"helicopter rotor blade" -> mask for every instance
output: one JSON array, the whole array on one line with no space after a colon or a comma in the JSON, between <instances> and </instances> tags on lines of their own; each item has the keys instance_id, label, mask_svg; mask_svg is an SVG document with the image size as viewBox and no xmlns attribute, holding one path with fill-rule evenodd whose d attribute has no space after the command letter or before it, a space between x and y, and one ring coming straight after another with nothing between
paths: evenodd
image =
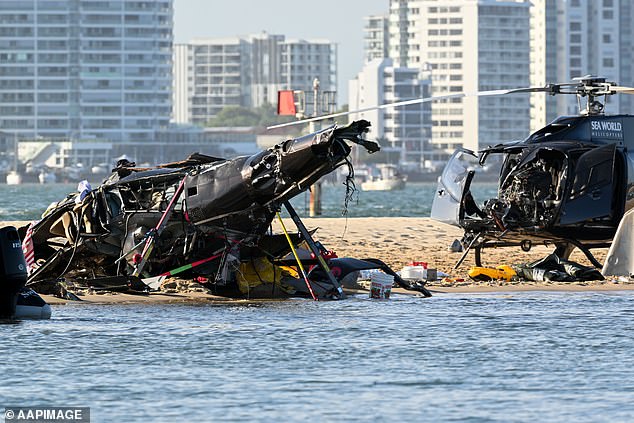
<instances>
[{"instance_id":1,"label":"helicopter rotor blade","mask_svg":"<svg viewBox=\"0 0 634 423\"><path fill-rule=\"evenodd\" d=\"M404 106L445 99L464 97L465 93L457 93L449 95L430 97L414 99L374 106L343 112L341 112L304 119L280 124L267 127L267 130L274 129L317 121L343 116L356 113L360 113L369 111L394 107Z\"/></svg>"},{"instance_id":2,"label":"helicopter rotor blade","mask_svg":"<svg viewBox=\"0 0 634 423\"><path fill-rule=\"evenodd\" d=\"M610 89L610 91L614 91L616 93L630 94L634 94L634 89L633 87L617 86L611 86Z\"/></svg>"},{"instance_id":3,"label":"helicopter rotor blade","mask_svg":"<svg viewBox=\"0 0 634 423\"><path fill-rule=\"evenodd\" d=\"M275 125L267 127L267 130L274 129L308 123L323 120L330 119L342 116L370 111L411 105L454 98L475 97L493 96L532 92L546 92L554 94L558 92L558 85L553 84L549 84L543 87L531 87L512 89L503 89L483 91L468 93L459 93L421 98L407 100L393 103L371 106L364 108L314 117Z\"/></svg>"}]
</instances>

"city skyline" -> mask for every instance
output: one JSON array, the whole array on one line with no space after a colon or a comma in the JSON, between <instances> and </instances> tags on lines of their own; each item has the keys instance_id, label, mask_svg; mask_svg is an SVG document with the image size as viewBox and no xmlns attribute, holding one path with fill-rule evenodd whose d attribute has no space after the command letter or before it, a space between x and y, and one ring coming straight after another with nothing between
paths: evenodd
<instances>
[{"instance_id":1,"label":"city skyline","mask_svg":"<svg viewBox=\"0 0 634 423\"><path fill-rule=\"evenodd\" d=\"M174 40L176 44L187 43L196 38L235 37L266 32L270 34L283 34L289 38L325 39L338 44L338 97L340 106L347 103L348 81L354 78L363 65L363 29L365 15L387 14L389 7L389 0L340 1L334 0L324 0L317 3L302 2L287 0L272 0L265 2L250 0L240 0L223 3L220 8L207 0L174 0ZM310 12L310 17L304 20L299 19L308 12L308 4L316 8ZM245 15L244 10L249 10L249 14ZM217 7L218 13L214 12Z\"/></svg>"},{"instance_id":2,"label":"city skyline","mask_svg":"<svg viewBox=\"0 0 634 423\"><path fill-rule=\"evenodd\" d=\"M0 2L3 51L3 78L1 86L3 130L18 132L22 138L76 140L99 139L123 146L175 137L176 123L203 126L227 106L257 107L277 102L277 91L289 89L312 93L313 78L318 77L324 94L338 89L338 97L328 96L328 110L347 104L356 109L421 95L400 90L400 85L425 83L431 95L543 85L547 82L562 82L586 74L596 74L630 87L632 65L625 59L633 48L630 4L624 0L599 3L561 0L524 1L512 0L389 0L376 0L374 11L348 4L340 7L327 0L314 10L287 0L275 0L263 4L240 0L221 8L198 0L123 0L106 2L26 0L21 2ZM400 112L382 111L373 119L376 137L384 138L395 149L403 149L403 157L410 156L412 146L431 146L447 155L461 145L476 150L482 143L493 144L523 137L560 115L577 114L575 99L557 99L556 110L551 98L529 104L529 96L479 99L469 96L431 103L431 134L421 138L418 120L396 119ZM368 58L391 59L394 71L372 72L353 90L354 81ZM629 99L620 99L612 110L629 109Z\"/></svg>"}]
</instances>

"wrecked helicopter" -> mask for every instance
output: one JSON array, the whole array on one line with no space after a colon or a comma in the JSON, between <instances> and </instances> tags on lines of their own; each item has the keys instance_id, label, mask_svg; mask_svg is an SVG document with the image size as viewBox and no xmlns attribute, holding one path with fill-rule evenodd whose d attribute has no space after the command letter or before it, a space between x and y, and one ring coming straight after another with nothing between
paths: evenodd
<instances>
[{"instance_id":1,"label":"wrecked helicopter","mask_svg":"<svg viewBox=\"0 0 634 423\"><path fill-rule=\"evenodd\" d=\"M470 250L474 251L476 266L481 266L481 250L490 247L518 246L526 252L535 244L553 245L555 257L566 260L575 248L581 250L596 268L603 267L590 251L594 248L609 247L625 212L634 206L634 116L621 114L611 115L604 113L604 106L608 96L620 93L634 94L634 89L617 85L602 78L587 76L565 84L549 84L544 87L509 90L508 92L543 92L552 95L577 95L580 111L579 116L561 116L523 140L491 146L477 153L463 149L458 149L450 159L440 177L432 208L431 217L437 220L461 227L465 231L461 242L465 251L455 268L460 265ZM493 155L501 157L497 197L478 203L471 193L470 186Z\"/></svg>"},{"instance_id":2,"label":"wrecked helicopter","mask_svg":"<svg viewBox=\"0 0 634 423\"><path fill-rule=\"evenodd\" d=\"M97 289L145 290L158 288L164 279L178 274L194 277L218 295L236 297L306 296L336 299L343 297L342 282L359 270L380 269L394 276L396 284L430 295L421 282L405 282L381 261L373 259L338 258L314 240L289 203L291 198L306 190L323 176L343 165L348 165L347 195L354 190L352 165L348 159L353 143L372 153L380 150L377 143L363 139L371 123L361 120L342 127L336 125L295 139L290 139L256 155L225 159L195 154L182 161L142 169L125 160L119 162L110 177L95 189L85 186L48 209L40 221L20 229L29 271L28 285L37 285L41 292L48 286L67 287L70 280L76 286ZM282 207L286 208L298 229L297 233L274 234L270 226Z\"/></svg>"},{"instance_id":3,"label":"wrecked helicopter","mask_svg":"<svg viewBox=\"0 0 634 423\"><path fill-rule=\"evenodd\" d=\"M601 264L591 253L590 249L610 246L624 213L634 207L634 115L608 115L603 112L608 97L617 94L634 94L634 88L620 86L601 77L586 76L567 83L524 88L492 90L473 93L456 93L408 100L307 119L299 123L376 110L465 97L480 97L539 92L551 95L577 95L580 112L578 116L562 116L523 140L496 145L477 153L464 149L457 150L447 163L440 177L432 206L431 217L439 221L460 227L465 231L461 242L464 252L456 267L460 265L470 250L474 250L476 266L481 266L481 252L483 248L492 247L518 246L527 252L536 243L555 246L554 255L566 261L575 248L580 249L594 266L600 268ZM478 204L470 189L473 180L487 164L487 158L500 155L502 166L500 171L497 197ZM270 127L277 128L298 123L292 122Z\"/></svg>"}]
</instances>

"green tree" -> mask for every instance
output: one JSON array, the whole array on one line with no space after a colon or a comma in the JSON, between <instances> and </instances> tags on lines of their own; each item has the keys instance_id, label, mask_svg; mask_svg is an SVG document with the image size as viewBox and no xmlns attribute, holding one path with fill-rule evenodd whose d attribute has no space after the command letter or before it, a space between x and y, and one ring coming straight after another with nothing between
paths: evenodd
<instances>
[{"instance_id":1,"label":"green tree","mask_svg":"<svg viewBox=\"0 0 634 423\"><path fill-rule=\"evenodd\" d=\"M253 110L248 108L237 106L229 106L224 108L215 116L207 122L207 126L212 127L250 126L257 126L259 119L259 115Z\"/></svg>"},{"instance_id":2,"label":"green tree","mask_svg":"<svg viewBox=\"0 0 634 423\"><path fill-rule=\"evenodd\" d=\"M224 108L213 118L207 122L207 127L229 127L238 126L255 127L258 132L262 131L268 126L291 121L295 119L293 116L279 116L275 107L268 103L256 108L249 108L237 106L229 106Z\"/></svg>"}]
</instances>

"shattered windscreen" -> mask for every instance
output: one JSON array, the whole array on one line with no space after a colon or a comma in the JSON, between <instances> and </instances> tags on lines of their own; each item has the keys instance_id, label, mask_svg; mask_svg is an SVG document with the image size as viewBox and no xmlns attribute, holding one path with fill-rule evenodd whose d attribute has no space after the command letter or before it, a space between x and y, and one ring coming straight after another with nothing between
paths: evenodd
<instances>
[{"instance_id":1,"label":"shattered windscreen","mask_svg":"<svg viewBox=\"0 0 634 423\"><path fill-rule=\"evenodd\" d=\"M439 180L432 207L431 216L434 219L443 222L457 225L459 221L460 206L463 192L467 188L469 172L474 170L479 167L477 156L469 150L463 149L458 149L449 160Z\"/></svg>"}]
</instances>

